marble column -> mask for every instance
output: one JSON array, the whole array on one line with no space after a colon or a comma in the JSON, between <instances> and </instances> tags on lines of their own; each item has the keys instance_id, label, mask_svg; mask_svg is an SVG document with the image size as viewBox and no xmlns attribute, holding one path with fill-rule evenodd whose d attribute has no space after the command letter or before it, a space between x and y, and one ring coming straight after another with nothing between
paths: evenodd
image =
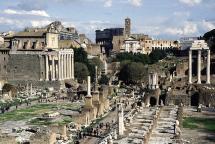
<instances>
[{"instance_id":1,"label":"marble column","mask_svg":"<svg viewBox=\"0 0 215 144\"><path fill-rule=\"evenodd\" d=\"M98 72L98 68L99 67L95 66L95 82L97 85L98 81L98 77L97 79Z\"/></svg>"},{"instance_id":2,"label":"marble column","mask_svg":"<svg viewBox=\"0 0 215 144\"><path fill-rule=\"evenodd\" d=\"M116 106L118 106L118 133L120 136L124 135L124 116L123 107L122 103L120 103Z\"/></svg>"},{"instance_id":3,"label":"marble column","mask_svg":"<svg viewBox=\"0 0 215 144\"><path fill-rule=\"evenodd\" d=\"M67 70L66 69L66 55L65 53L63 57L64 61L63 63L64 65L64 79L67 79L66 74Z\"/></svg>"},{"instance_id":4,"label":"marble column","mask_svg":"<svg viewBox=\"0 0 215 144\"><path fill-rule=\"evenodd\" d=\"M192 50L189 50L189 84L192 84Z\"/></svg>"},{"instance_id":5,"label":"marble column","mask_svg":"<svg viewBox=\"0 0 215 144\"><path fill-rule=\"evenodd\" d=\"M46 81L49 81L49 61L48 63L49 59L48 61L48 55L45 55L46 67Z\"/></svg>"},{"instance_id":6,"label":"marble column","mask_svg":"<svg viewBox=\"0 0 215 144\"><path fill-rule=\"evenodd\" d=\"M62 73L61 68L61 55L59 53L58 58L58 79L59 81L62 80L62 76L61 71Z\"/></svg>"},{"instance_id":7,"label":"marble column","mask_svg":"<svg viewBox=\"0 0 215 144\"><path fill-rule=\"evenodd\" d=\"M200 84L201 84L201 50L198 50L198 62L197 60L198 64L197 77L197 83Z\"/></svg>"},{"instance_id":8,"label":"marble column","mask_svg":"<svg viewBox=\"0 0 215 144\"><path fill-rule=\"evenodd\" d=\"M69 55L67 53L66 58L66 76L68 80L69 78Z\"/></svg>"},{"instance_id":9,"label":"marble column","mask_svg":"<svg viewBox=\"0 0 215 144\"><path fill-rule=\"evenodd\" d=\"M55 63L54 56L52 56L52 81L55 81Z\"/></svg>"},{"instance_id":10,"label":"marble column","mask_svg":"<svg viewBox=\"0 0 215 144\"><path fill-rule=\"evenodd\" d=\"M207 50L207 78L206 83L209 84L210 84L210 50Z\"/></svg>"},{"instance_id":11,"label":"marble column","mask_svg":"<svg viewBox=\"0 0 215 144\"><path fill-rule=\"evenodd\" d=\"M87 96L91 96L91 78L92 77L88 76L87 83Z\"/></svg>"},{"instance_id":12,"label":"marble column","mask_svg":"<svg viewBox=\"0 0 215 144\"><path fill-rule=\"evenodd\" d=\"M60 61L61 65L61 80L64 80L64 71L63 58L63 54L61 54L60 57L61 57Z\"/></svg>"},{"instance_id":13,"label":"marble column","mask_svg":"<svg viewBox=\"0 0 215 144\"><path fill-rule=\"evenodd\" d=\"M72 65L72 69L71 67L72 73L71 71L72 76L71 76L73 80L74 78L74 55L72 53L72 63L71 61Z\"/></svg>"},{"instance_id":14,"label":"marble column","mask_svg":"<svg viewBox=\"0 0 215 144\"><path fill-rule=\"evenodd\" d=\"M69 63L69 79L71 79L71 71L72 73L71 68L71 54L67 55L69 56L68 65Z\"/></svg>"}]
</instances>

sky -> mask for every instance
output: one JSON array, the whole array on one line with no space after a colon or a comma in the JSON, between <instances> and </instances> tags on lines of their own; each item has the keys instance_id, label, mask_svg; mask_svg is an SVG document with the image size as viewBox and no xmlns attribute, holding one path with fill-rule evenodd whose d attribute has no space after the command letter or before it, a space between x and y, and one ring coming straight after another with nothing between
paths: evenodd
<instances>
[{"instance_id":1,"label":"sky","mask_svg":"<svg viewBox=\"0 0 215 144\"><path fill-rule=\"evenodd\" d=\"M180 37L193 36L199 36L210 30L215 29L215 0L0 0L0 32L15 31L19 31L27 27L42 27L56 20L61 21L66 26L72 26L76 28L79 33L85 33L93 42L95 38L95 30L100 29L118 27L124 27L124 19L127 17L131 18L132 24L132 33L142 33L147 34L155 39L179 39Z\"/></svg>"}]
</instances>

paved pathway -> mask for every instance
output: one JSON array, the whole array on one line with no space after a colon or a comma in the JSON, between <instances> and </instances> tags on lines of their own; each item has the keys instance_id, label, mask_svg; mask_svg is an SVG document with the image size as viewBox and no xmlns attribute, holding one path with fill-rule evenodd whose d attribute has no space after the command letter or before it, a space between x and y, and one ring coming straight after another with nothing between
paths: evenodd
<instances>
[{"instance_id":1,"label":"paved pathway","mask_svg":"<svg viewBox=\"0 0 215 144\"><path fill-rule=\"evenodd\" d=\"M149 140L149 144L163 144L174 143L173 136L174 138L174 125L177 118L177 107L171 106L164 106L162 110L161 111L160 117L158 119L157 126L153 129L152 134Z\"/></svg>"}]
</instances>

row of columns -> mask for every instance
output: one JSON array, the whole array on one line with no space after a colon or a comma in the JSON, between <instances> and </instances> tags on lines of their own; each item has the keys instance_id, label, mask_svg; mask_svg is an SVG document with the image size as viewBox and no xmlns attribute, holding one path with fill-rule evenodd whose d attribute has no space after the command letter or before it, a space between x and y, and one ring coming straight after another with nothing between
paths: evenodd
<instances>
[{"instance_id":1,"label":"row of columns","mask_svg":"<svg viewBox=\"0 0 215 144\"><path fill-rule=\"evenodd\" d=\"M60 80L70 79L74 79L74 59L73 54L58 54L57 64L56 61L56 56L54 55L45 55L45 59L46 67L45 66L46 72L46 81L49 81L51 77L51 81ZM51 61L51 65L50 63Z\"/></svg>"},{"instance_id":2,"label":"row of columns","mask_svg":"<svg viewBox=\"0 0 215 144\"><path fill-rule=\"evenodd\" d=\"M200 84L201 84L201 50L198 50L197 63L197 83ZM207 50L207 75L206 73L207 77L206 82L208 84L210 84L210 50ZM192 84L192 50L189 50L189 83Z\"/></svg>"},{"instance_id":3,"label":"row of columns","mask_svg":"<svg viewBox=\"0 0 215 144\"><path fill-rule=\"evenodd\" d=\"M158 87L158 77L157 73L150 73L149 76L149 89L157 89Z\"/></svg>"}]
</instances>

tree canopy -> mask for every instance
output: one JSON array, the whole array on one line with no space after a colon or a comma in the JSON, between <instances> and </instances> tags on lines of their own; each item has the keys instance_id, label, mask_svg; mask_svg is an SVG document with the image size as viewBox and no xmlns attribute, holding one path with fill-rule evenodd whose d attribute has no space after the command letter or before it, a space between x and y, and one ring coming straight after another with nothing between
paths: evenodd
<instances>
[{"instance_id":1,"label":"tree canopy","mask_svg":"<svg viewBox=\"0 0 215 144\"><path fill-rule=\"evenodd\" d=\"M102 68L102 63L99 58L94 58L90 60L88 60L87 53L83 48L76 48L72 49L74 50L74 60L76 64L78 62L79 65L81 63L83 67L83 63L86 67L83 69L87 68L88 74L89 75L91 76L91 80L94 81L95 73L95 66L97 65L100 71L101 66ZM79 75L78 73L77 75Z\"/></svg>"},{"instance_id":2,"label":"tree canopy","mask_svg":"<svg viewBox=\"0 0 215 144\"><path fill-rule=\"evenodd\" d=\"M102 84L108 85L109 81L109 78L105 75L101 75L101 79L100 77L99 82L100 86Z\"/></svg>"},{"instance_id":3,"label":"tree canopy","mask_svg":"<svg viewBox=\"0 0 215 144\"><path fill-rule=\"evenodd\" d=\"M73 48L74 54L74 60L75 62L79 62L87 64L88 62L87 56L87 52L82 48Z\"/></svg>"},{"instance_id":4,"label":"tree canopy","mask_svg":"<svg viewBox=\"0 0 215 144\"><path fill-rule=\"evenodd\" d=\"M155 63L164 58L167 56L166 52L164 50L156 49L157 50L153 50L149 55L149 57L151 64Z\"/></svg>"},{"instance_id":5,"label":"tree canopy","mask_svg":"<svg viewBox=\"0 0 215 144\"><path fill-rule=\"evenodd\" d=\"M164 58L167 56L166 53L166 51L157 49L155 50L153 50L149 55L145 54L137 53L133 53L129 52L131 53L126 52L124 53L120 53L116 55L115 61L117 61L121 62L127 60L133 62L139 62L145 65L146 64L151 64L155 63Z\"/></svg>"},{"instance_id":6,"label":"tree canopy","mask_svg":"<svg viewBox=\"0 0 215 144\"><path fill-rule=\"evenodd\" d=\"M204 37L204 41L205 39L209 45L209 46L213 53L214 51L215 53L215 29L212 30L204 34L203 39Z\"/></svg>"},{"instance_id":7,"label":"tree canopy","mask_svg":"<svg viewBox=\"0 0 215 144\"><path fill-rule=\"evenodd\" d=\"M98 67L98 72L102 72L101 71L103 67L103 62L97 57L95 57L89 60L90 61L90 65L91 64Z\"/></svg>"},{"instance_id":8,"label":"tree canopy","mask_svg":"<svg viewBox=\"0 0 215 144\"><path fill-rule=\"evenodd\" d=\"M75 68L74 70L75 74L76 79L77 77L78 82L83 82L83 80L87 80L87 75L88 77L89 73L87 66L83 63L77 62L75 62Z\"/></svg>"},{"instance_id":9,"label":"tree canopy","mask_svg":"<svg viewBox=\"0 0 215 144\"><path fill-rule=\"evenodd\" d=\"M146 72L143 64L139 62L128 62L127 60L127 62L122 65L121 64L121 69L119 73L119 80L121 80L125 82L126 84L131 83L137 83L141 81L145 72Z\"/></svg>"}]
</instances>

